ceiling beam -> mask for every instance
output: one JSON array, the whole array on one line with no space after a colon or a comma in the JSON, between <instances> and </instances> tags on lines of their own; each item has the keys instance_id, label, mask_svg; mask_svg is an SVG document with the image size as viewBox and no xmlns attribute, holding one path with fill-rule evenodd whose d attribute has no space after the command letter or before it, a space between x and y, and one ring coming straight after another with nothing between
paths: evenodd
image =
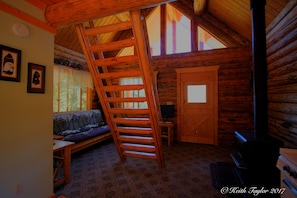
<instances>
[{"instance_id":1,"label":"ceiling beam","mask_svg":"<svg viewBox=\"0 0 297 198\"><path fill-rule=\"evenodd\" d=\"M29 23L49 32L53 34L56 34L56 29L50 26L44 22L22 11L16 8L5 3L0 1L0 10L1 10L18 18L28 22Z\"/></svg>"},{"instance_id":2,"label":"ceiling beam","mask_svg":"<svg viewBox=\"0 0 297 198\"><path fill-rule=\"evenodd\" d=\"M46 6L46 4L39 0L24 0L36 7L42 10L44 10Z\"/></svg>"},{"instance_id":3,"label":"ceiling beam","mask_svg":"<svg viewBox=\"0 0 297 198\"><path fill-rule=\"evenodd\" d=\"M68 0L49 5L45 8L45 16L49 24L54 27L65 26L71 24L79 23L112 15L123 12L128 11L146 8L155 6L159 4L175 1L173 0L120 0L122 1L114 0L105 1L91 0Z\"/></svg>"},{"instance_id":4,"label":"ceiling beam","mask_svg":"<svg viewBox=\"0 0 297 198\"><path fill-rule=\"evenodd\" d=\"M194 0L194 10L195 14L199 16L200 15L201 15L205 12L207 5L207 1L205 0Z\"/></svg>"}]
</instances>

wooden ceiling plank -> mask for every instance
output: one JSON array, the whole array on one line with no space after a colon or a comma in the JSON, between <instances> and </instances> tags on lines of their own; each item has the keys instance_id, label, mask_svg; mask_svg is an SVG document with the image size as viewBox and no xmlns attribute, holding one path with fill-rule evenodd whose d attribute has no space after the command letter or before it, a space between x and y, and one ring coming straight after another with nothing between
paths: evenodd
<instances>
[{"instance_id":1,"label":"wooden ceiling plank","mask_svg":"<svg viewBox=\"0 0 297 198\"><path fill-rule=\"evenodd\" d=\"M251 39L251 33L250 29L251 25L251 18L249 0L236 1L232 0L219 1L217 0L209 0L208 5L208 11L214 16L222 21L227 25L249 40Z\"/></svg>"},{"instance_id":2,"label":"wooden ceiling plank","mask_svg":"<svg viewBox=\"0 0 297 198\"><path fill-rule=\"evenodd\" d=\"M47 31L51 33L56 34L56 29L43 22L40 20L35 18L20 10L9 5L5 3L0 1L0 10L1 10L16 17L28 22L29 23Z\"/></svg>"},{"instance_id":3,"label":"wooden ceiling plank","mask_svg":"<svg viewBox=\"0 0 297 198\"><path fill-rule=\"evenodd\" d=\"M179 10L184 14L193 20L195 20L199 26L208 30L211 34L213 36L219 40L223 43L228 47L241 46L247 46L249 45L249 41L245 38L240 35L225 24L223 23L215 17L207 12L205 13L201 16L195 15L194 10L190 9L188 9L188 5L184 5L184 1L177 1L170 4L172 5ZM221 30L225 30L226 31L221 31Z\"/></svg>"},{"instance_id":4,"label":"wooden ceiling plank","mask_svg":"<svg viewBox=\"0 0 297 198\"><path fill-rule=\"evenodd\" d=\"M107 16L127 11L141 9L151 7L160 4L173 1L175 0L141 0L143 1L135 0L121 0L121 3L115 0L105 1L98 3L98 0L87 0L83 1L75 0L68 0L49 5L45 8L45 16L48 22L54 27L62 26L70 24L78 23Z\"/></svg>"}]
</instances>

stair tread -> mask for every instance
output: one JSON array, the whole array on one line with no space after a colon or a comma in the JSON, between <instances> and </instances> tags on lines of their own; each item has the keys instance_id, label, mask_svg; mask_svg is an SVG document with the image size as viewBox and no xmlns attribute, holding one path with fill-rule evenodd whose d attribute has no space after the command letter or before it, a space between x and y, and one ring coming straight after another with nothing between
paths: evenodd
<instances>
[{"instance_id":1,"label":"stair tread","mask_svg":"<svg viewBox=\"0 0 297 198\"><path fill-rule=\"evenodd\" d=\"M141 146L129 145L121 145L121 148L125 150L126 151L131 151L146 152L151 152L149 153L154 152L156 151L155 147L145 147Z\"/></svg>"},{"instance_id":2,"label":"stair tread","mask_svg":"<svg viewBox=\"0 0 297 198\"><path fill-rule=\"evenodd\" d=\"M106 25L94 28L87 29L85 30L85 34L86 36L90 36L100 34L106 33L110 32L119 31L130 29L132 28L132 22L130 21L126 21L124 22L118 23Z\"/></svg>"},{"instance_id":3,"label":"stair tread","mask_svg":"<svg viewBox=\"0 0 297 198\"><path fill-rule=\"evenodd\" d=\"M102 79L100 78L105 79L117 78L126 77L138 77L142 75L140 74L142 74L140 70L135 70L131 71L125 71L117 72L101 73L96 75L97 78Z\"/></svg>"},{"instance_id":4,"label":"stair tread","mask_svg":"<svg viewBox=\"0 0 297 198\"><path fill-rule=\"evenodd\" d=\"M125 48L130 47L135 45L135 40L133 39L124 39L126 40L115 41L107 43L95 45L89 46L88 45L87 50L91 52L106 51L113 51L113 50Z\"/></svg>"},{"instance_id":5,"label":"stair tread","mask_svg":"<svg viewBox=\"0 0 297 198\"><path fill-rule=\"evenodd\" d=\"M155 153L144 152L134 151L124 151L124 154L127 156L137 157L144 158L152 159L156 159L156 157L157 157Z\"/></svg>"},{"instance_id":6,"label":"stair tread","mask_svg":"<svg viewBox=\"0 0 297 198\"><path fill-rule=\"evenodd\" d=\"M144 85L140 84L138 85L119 85L105 86L103 87L104 91L118 91L133 90L139 90L144 89Z\"/></svg>"},{"instance_id":7,"label":"stair tread","mask_svg":"<svg viewBox=\"0 0 297 198\"><path fill-rule=\"evenodd\" d=\"M147 125L151 123L150 119L148 118L116 118L112 119L113 121L113 122L121 124L127 124L125 125L129 124L134 125L140 124L138 125Z\"/></svg>"},{"instance_id":8,"label":"stair tread","mask_svg":"<svg viewBox=\"0 0 297 198\"><path fill-rule=\"evenodd\" d=\"M104 66L111 66L117 64L117 65L123 63L133 63L138 62L139 58L138 56L134 55L131 55L127 56L115 57L100 59L96 60L93 62L97 65Z\"/></svg>"},{"instance_id":9,"label":"stair tread","mask_svg":"<svg viewBox=\"0 0 297 198\"><path fill-rule=\"evenodd\" d=\"M124 98L120 97L109 97L105 98L107 102L145 102L146 100L146 98L144 97L128 97Z\"/></svg>"},{"instance_id":10,"label":"stair tread","mask_svg":"<svg viewBox=\"0 0 297 198\"><path fill-rule=\"evenodd\" d=\"M126 135L120 135L119 138L122 139L128 139L143 140L153 140L153 137L142 136L138 136Z\"/></svg>"},{"instance_id":11,"label":"stair tread","mask_svg":"<svg viewBox=\"0 0 297 198\"><path fill-rule=\"evenodd\" d=\"M148 127L117 127L116 130L120 133L122 134L125 133L137 135L152 135L152 129Z\"/></svg>"},{"instance_id":12,"label":"stair tread","mask_svg":"<svg viewBox=\"0 0 297 198\"><path fill-rule=\"evenodd\" d=\"M152 131L152 128L148 127L139 127L125 126L119 126L118 125L117 130L122 131L135 131L133 130L137 131L135 130L139 131L137 130L142 131Z\"/></svg>"},{"instance_id":13,"label":"stair tread","mask_svg":"<svg viewBox=\"0 0 297 198\"><path fill-rule=\"evenodd\" d=\"M124 118L113 118L116 119L129 120L133 120L133 121L135 120L138 121L136 120L141 121L149 121L149 118L139 118L131 117L128 117Z\"/></svg>"},{"instance_id":14,"label":"stair tread","mask_svg":"<svg viewBox=\"0 0 297 198\"><path fill-rule=\"evenodd\" d=\"M148 127L139 127L125 126L118 126L117 129L130 130L152 130L152 128Z\"/></svg>"},{"instance_id":15,"label":"stair tread","mask_svg":"<svg viewBox=\"0 0 297 198\"><path fill-rule=\"evenodd\" d=\"M138 136L126 135L121 135L117 138L124 143L132 143L147 144L152 144L154 143L154 139L151 137Z\"/></svg>"},{"instance_id":16,"label":"stair tread","mask_svg":"<svg viewBox=\"0 0 297 198\"><path fill-rule=\"evenodd\" d=\"M155 148L155 146L154 145L150 145L138 144L126 143L121 144L124 146L135 147L151 148Z\"/></svg>"},{"instance_id":17,"label":"stair tread","mask_svg":"<svg viewBox=\"0 0 297 198\"><path fill-rule=\"evenodd\" d=\"M117 114L115 113L122 114L120 113L125 114L148 114L149 112L150 111L146 108L147 109L133 108L135 109L129 108L110 108L109 111L110 113L114 113Z\"/></svg>"}]
</instances>

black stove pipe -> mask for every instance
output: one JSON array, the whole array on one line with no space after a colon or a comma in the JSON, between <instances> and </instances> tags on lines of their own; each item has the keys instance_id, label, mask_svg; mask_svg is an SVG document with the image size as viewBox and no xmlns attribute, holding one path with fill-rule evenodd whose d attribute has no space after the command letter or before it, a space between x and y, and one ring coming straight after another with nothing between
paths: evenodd
<instances>
[{"instance_id":1,"label":"black stove pipe","mask_svg":"<svg viewBox=\"0 0 297 198\"><path fill-rule=\"evenodd\" d=\"M252 42L253 64L253 83L254 105L254 137L264 137L268 136L268 108L267 85L267 70L266 47L266 35L265 14L265 10L266 0L250 0L251 7L252 13Z\"/></svg>"}]
</instances>

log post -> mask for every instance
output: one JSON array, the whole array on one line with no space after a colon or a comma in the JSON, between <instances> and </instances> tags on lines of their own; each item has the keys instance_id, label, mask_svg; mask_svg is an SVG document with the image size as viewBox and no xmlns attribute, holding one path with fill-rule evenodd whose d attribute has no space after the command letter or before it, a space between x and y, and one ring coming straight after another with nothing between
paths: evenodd
<instances>
[{"instance_id":1,"label":"log post","mask_svg":"<svg viewBox=\"0 0 297 198\"><path fill-rule=\"evenodd\" d=\"M252 20L252 42L253 64L253 80L254 102L254 136L267 136L268 132L268 108L267 85L267 74L266 39L265 13L266 0L251 0Z\"/></svg>"}]
</instances>

